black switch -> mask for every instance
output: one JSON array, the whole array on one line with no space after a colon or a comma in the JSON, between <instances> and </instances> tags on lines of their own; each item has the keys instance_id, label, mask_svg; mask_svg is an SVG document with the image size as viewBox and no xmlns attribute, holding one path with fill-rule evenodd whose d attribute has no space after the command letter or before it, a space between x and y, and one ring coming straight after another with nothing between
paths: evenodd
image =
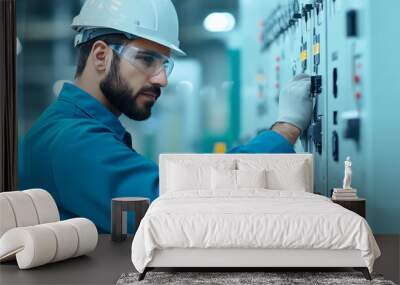
<instances>
[{"instance_id":1,"label":"black switch","mask_svg":"<svg viewBox=\"0 0 400 285\"><path fill-rule=\"evenodd\" d=\"M306 23L307 23L308 19L308 12L304 6L302 9L302 16L303 16Z\"/></svg>"},{"instance_id":2,"label":"black switch","mask_svg":"<svg viewBox=\"0 0 400 285\"><path fill-rule=\"evenodd\" d=\"M293 3L293 14L292 18L296 20L301 19L302 15L300 9L299 1L297 0L295 0Z\"/></svg>"},{"instance_id":3,"label":"black switch","mask_svg":"<svg viewBox=\"0 0 400 285\"><path fill-rule=\"evenodd\" d=\"M301 13L294 13L293 15L293 19L300 19L302 17Z\"/></svg>"},{"instance_id":4,"label":"black switch","mask_svg":"<svg viewBox=\"0 0 400 285\"><path fill-rule=\"evenodd\" d=\"M317 75L315 76L311 76L311 94L314 95L320 94L322 91L322 77L321 75Z\"/></svg>"},{"instance_id":5,"label":"black switch","mask_svg":"<svg viewBox=\"0 0 400 285\"><path fill-rule=\"evenodd\" d=\"M347 34L347 37L357 37L358 35L358 14L357 10L349 10L346 15Z\"/></svg>"},{"instance_id":6,"label":"black switch","mask_svg":"<svg viewBox=\"0 0 400 285\"><path fill-rule=\"evenodd\" d=\"M338 69L335 67L333 70L333 94L334 98L337 98L338 94Z\"/></svg>"},{"instance_id":7,"label":"black switch","mask_svg":"<svg viewBox=\"0 0 400 285\"><path fill-rule=\"evenodd\" d=\"M309 11L313 10L313 4L306 4L305 7L304 7L307 12L311 12Z\"/></svg>"},{"instance_id":8,"label":"black switch","mask_svg":"<svg viewBox=\"0 0 400 285\"><path fill-rule=\"evenodd\" d=\"M319 12L323 10L323 0L314 0L314 7L315 5L317 16L319 13Z\"/></svg>"},{"instance_id":9,"label":"black switch","mask_svg":"<svg viewBox=\"0 0 400 285\"><path fill-rule=\"evenodd\" d=\"M346 128L344 133L344 137L348 139L352 139L356 142L359 143L360 137L360 118L351 118L346 120Z\"/></svg>"},{"instance_id":10,"label":"black switch","mask_svg":"<svg viewBox=\"0 0 400 285\"><path fill-rule=\"evenodd\" d=\"M333 114L333 125L337 125L338 123L338 111L334 111Z\"/></svg>"},{"instance_id":11,"label":"black switch","mask_svg":"<svg viewBox=\"0 0 400 285\"><path fill-rule=\"evenodd\" d=\"M305 22L307 22L309 17L309 13L312 9L313 11L313 4L307 4L303 6L302 11L303 17L304 15Z\"/></svg>"},{"instance_id":12,"label":"black switch","mask_svg":"<svg viewBox=\"0 0 400 285\"><path fill-rule=\"evenodd\" d=\"M322 152L322 116L319 116L316 122L311 124L311 132L312 140L314 144L316 150L321 156Z\"/></svg>"},{"instance_id":13,"label":"black switch","mask_svg":"<svg viewBox=\"0 0 400 285\"><path fill-rule=\"evenodd\" d=\"M332 156L334 161L338 161L339 159L339 140L338 133L335 131L333 131L332 136Z\"/></svg>"}]
</instances>

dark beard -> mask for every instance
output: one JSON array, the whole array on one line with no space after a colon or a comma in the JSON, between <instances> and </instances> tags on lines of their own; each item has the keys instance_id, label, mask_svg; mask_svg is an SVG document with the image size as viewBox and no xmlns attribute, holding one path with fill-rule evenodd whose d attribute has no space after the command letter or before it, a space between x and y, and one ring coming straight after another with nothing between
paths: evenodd
<instances>
[{"instance_id":1,"label":"dark beard","mask_svg":"<svg viewBox=\"0 0 400 285\"><path fill-rule=\"evenodd\" d=\"M142 109L138 105L136 100L139 93L146 90L151 91L159 95L161 92L160 88L154 87L150 87L144 88L140 90L135 94L134 90L130 88L124 79L122 79L119 73L119 58L114 55L111 65L110 70L106 77L100 83L100 88L104 95L108 100L113 107L131 119L141 121L148 119L150 117L153 104L152 102L145 103Z\"/></svg>"}]
</instances>

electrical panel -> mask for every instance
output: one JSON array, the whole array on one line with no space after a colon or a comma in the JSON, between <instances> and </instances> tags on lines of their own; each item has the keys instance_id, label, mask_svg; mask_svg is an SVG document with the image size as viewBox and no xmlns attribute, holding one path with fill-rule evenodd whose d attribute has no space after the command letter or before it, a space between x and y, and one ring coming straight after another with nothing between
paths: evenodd
<instances>
[{"instance_id":1,"label":"electrical panel","mask_svg":"<svg viewBox=\"0 0 400 285\"><path fill-rule=\"evenodd\" d=\"M363 72L367 67L366 56L365 35L361 35L360 26L362 24L360 16L365 11L364 1L328 1L327 6L328 30L328 49L327 74L328 78L327 93L327 136L329 141L328 148L328 189L342 185L343 171L343 163L347 155L351 157L354 166L358 166L353 185L358 188L361 196L365 196L366 182L366 167L367 139L363 130L362 113L364 109L364 89L363 82L365 78Z\"/></svg>"},{"instance_id":2,"label":"electrical panel","mask_svg":"<svg viewBox=\"0 0 400 285\"><path fill-rule=\"evenodd\" d=\"M382 223L380 218L388 211L387 199L391 200L391 193L396 187L384 173L395 175L390 160L385 165L381 158L385 156L385 144L395 146L390 150L400 170L400 135L389 132L390 139L383 139L384 131L384 118L394 124L394 128L400 129L396 124L400 123L400 112L396 112L392 103L399 100L400 86L399 79L389 82L379 78L383 72L391 72L390 77L399 77L398 64L393 63L398 59L394 46L400 43L396 27L400 26L400 20L394 11L400 11L400 2L395 0L374 1L370 0L286 0L252 1L241 0L243 34L254 31L243 46L242 63L242 139L249 138L274 123L278 115L279 95L283 86L296 74L306 73L312 76L311 93L314 108L311 125L302 135L295 147L297 152L309 152L314 154L315 170L314 190L329 197L333 188L342 188L344 169L344 162L349 155L353 163L352 187L357 188L359 197L367 198L367 217L374 230L387 233L400 231L400 222ZM400 217L400 194L395 194L398 200L390 211ZM390 90L383 94L378 90ZM378 190L383 196L377 195Z\"/></svg>"},{"instance_id":3,"label":"electrical panel","mask_svg":"<svg viewBox=\"0 0 400 285\"><path fill-rule=\"evenodd\" d=\"M322 0L308 1L293 0L284 5L278 3L277 5L261 24L260 38L261 52L266 71L265 78L265 91L272 100L266 98L269 103L271 109L275 109L275 112L266 113L263 119L259 121L262 125L269 121L273 122L276 117L281 89L294 75L305 73L312 75L311 95L314 103L312 121L309 128L302 136L296 147L297 151L314 152L315 176L319 178L315 180L315 188L320 193L327 194L327 149L327 100L327 96L325 71L327 67L327 37L327 17L326 6Z\"/></svg>"}]
</instances>

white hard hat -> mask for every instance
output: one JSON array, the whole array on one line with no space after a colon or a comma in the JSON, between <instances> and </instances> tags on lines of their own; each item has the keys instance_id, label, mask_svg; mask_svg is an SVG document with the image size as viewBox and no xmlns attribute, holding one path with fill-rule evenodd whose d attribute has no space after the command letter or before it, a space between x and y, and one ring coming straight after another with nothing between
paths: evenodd
<instances>
[{"instance_id":1,"label":"white hard hat","mask_svg":"<svg viewBox=\"0 0 400 285\"><path fill-rule=\"evenodd\" d=\"M175 53L181 55L186 55L179 47L179 26L177 14L174 6L171 0L86 0L81 10L79 15L75 17L72 24L72 28L78 32L75 39L75 47L96 37L108 34L122 33L130 39L137 37L143 38L160 44L169 48Z\"/></svg>"}]
</instances>

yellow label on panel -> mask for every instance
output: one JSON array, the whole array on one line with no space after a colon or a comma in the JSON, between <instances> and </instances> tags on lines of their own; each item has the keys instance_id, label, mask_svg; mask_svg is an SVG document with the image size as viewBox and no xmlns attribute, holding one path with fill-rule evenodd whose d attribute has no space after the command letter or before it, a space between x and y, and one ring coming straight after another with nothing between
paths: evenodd
<instances>
[{"instance_id":1,"label":"yellow label on panel","mask_svg":"<svg viewBox=\"0 0 400 285\"><path fill-rule=\"evenodd\" d=\"M227 149L227 147L226 143L222 142L216 142L214 145L214 153L225 153Z\"/></svg>"},{"instance_id":2,"label":"yellow label on panel","mask_svg":"<svg viewBox=\"0 0 400 285\"><path fill-rule=\"evenodd\" d=\"M307 50L305 50L301 52L300 56L300 60L303 61L307 60Z\"/></svg>"},{"instance_id":3,"label":"yellow label on panel","mask_svg":"<svg viewBox=\"0 0 400 285\"><path fill-rule=\"evenodd\" d=\"M316 43L313 48L313 55L318 55L320 52L320 43Z\"/></svg>"},{"instance_id":4,"label":"yellow label on panel","mask_svg":"<svg viewBox=\"0 0 400 285\"><path fill-rule=\"evenodd\" d=\"M263 83L265 78L263 74L257 74L256 77L256 82L261 83L262 81Z\"/></svg>"}]
</instances>

